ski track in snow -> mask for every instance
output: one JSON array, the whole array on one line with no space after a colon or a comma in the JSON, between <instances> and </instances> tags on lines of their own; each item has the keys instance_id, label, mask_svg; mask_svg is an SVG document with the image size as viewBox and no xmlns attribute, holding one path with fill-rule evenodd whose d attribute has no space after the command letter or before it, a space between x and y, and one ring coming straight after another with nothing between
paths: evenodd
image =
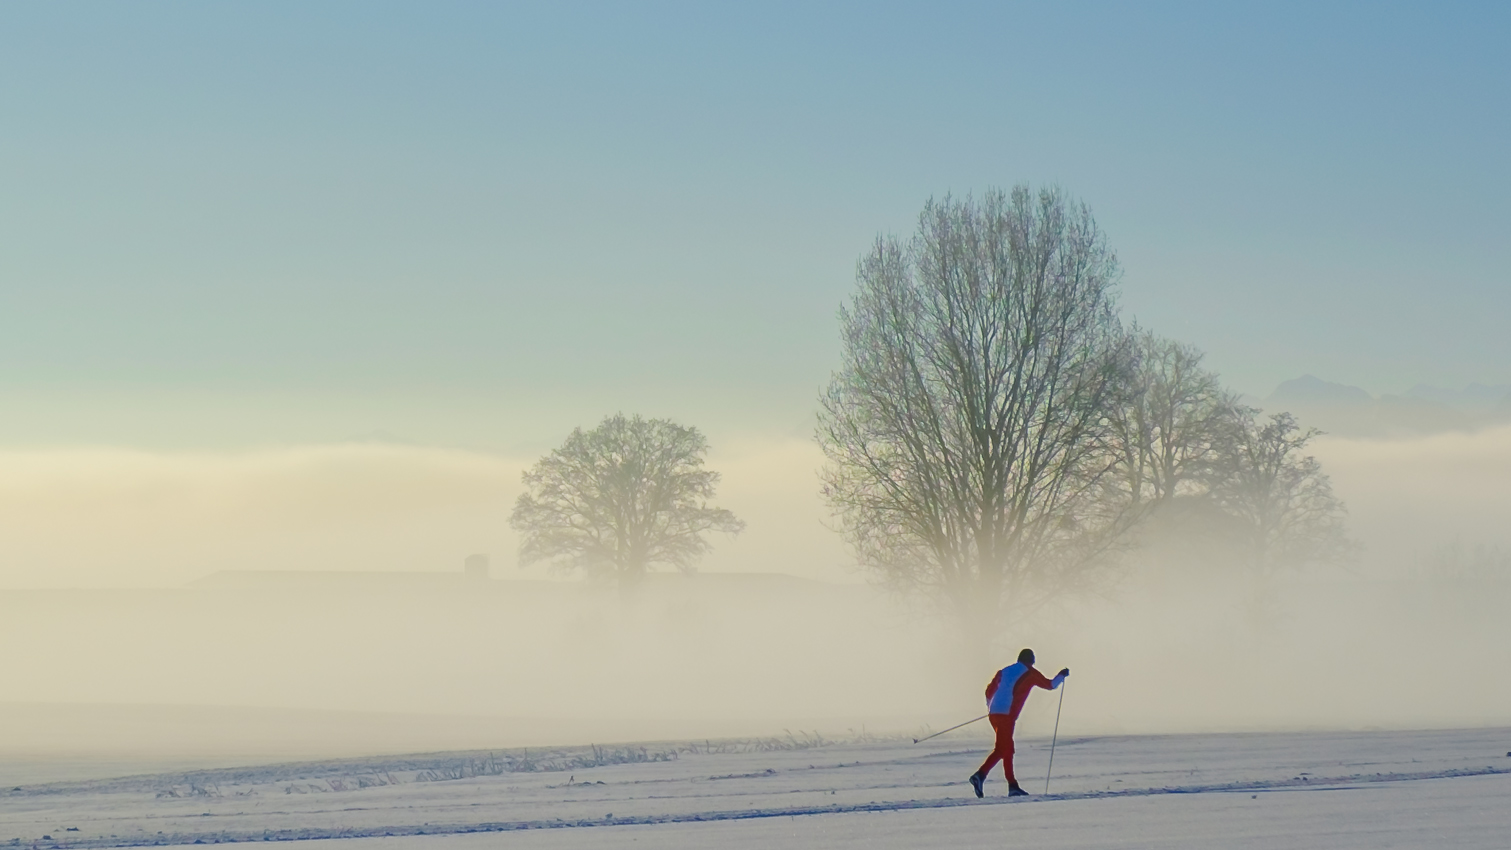
<instances>
[{"instance_id":1,"label":"ski track in snow","mask_svg":"<svg viewBox=\"0 0 1511 850\"><path fill-rule=\"evenodd\" d=\"M1237 783L1030 796L1026 798L946 798L849 805L807 806L780 808L701 812L694 814L569 820L516 821L426 826L398 826L362 829L312 829L265 831L254 833L207 832L155 836L150 840L93 840L36 842L38 848L97 848L360 838L431 836L551 829L710 822L767 818L930 809L991 805L1018 805L1062 801L1160 795L1293 790L1326 791L1359 787L1366 783L1401 782L1507 774L1511 774L1511 769L1486 768L1481 770L1454 770L1408 774L1386 774L1248 783Z\"/></svg>"},{"instance_id":2,"label":"ski track in snow","mask_svg":"<svg viewBox=\"0 0 1511 850\"><path fill-rule=\"evenodd\" d=\"M699 823L1181 795L1359 790L1383 785L1511 774L1511 768L1486 765L1482 753L1505 749L1508 729L1449 732L1168 736L1085 739L1061 742L1059 758L1067 758L1067 772L1056 780L1068 789L1042 796L974 798L958 776L972 769L981 749L921 751L904 743L843 744L785 752L690 755L668 761L580 769L564 778L557 773L504 774L449 781L397 782L384 788L347 789L338 777L351 776L357 765L372 771L415 760L354 760L55 784L14 789L0 798L0 847L96 848L425 836ZM242 782L234 796L189 800L148 795L150 789L175 788L182 782ZM483 820L464 809L484 805L494 808L565 809L557 816ZM300 776L306 782L320 775L342 791L300 796L273 788ZM1020 750L1018 771L1031 791L1041 748L1031 744ZM844 793L851 800L775 806L773 797ZM194 829L184 820L213 816L237 824L232 828ZM1161 783L1159 778L1219 773L1218 781ZM620 815L584 816L580 809L590 806L639 810ZM1316 772L1321 765L1382 768L1374 772ZM245 809L287 800L292 804L250 813ZM583 799L568 795L601 793L602 797Z\"/></svg>"}]
</instances>

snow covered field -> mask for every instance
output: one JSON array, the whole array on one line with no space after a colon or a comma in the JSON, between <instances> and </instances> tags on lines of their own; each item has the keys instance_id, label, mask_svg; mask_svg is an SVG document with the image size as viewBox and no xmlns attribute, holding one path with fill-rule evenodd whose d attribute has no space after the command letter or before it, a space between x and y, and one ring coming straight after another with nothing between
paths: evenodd
<instances>
[{"instance_id":1,"label":"snow covered field","mask_svg":"<svg viewBox=\"0 0 1511 850\"><path fill-rule=\"evenodd\" d=\"M1042 795L1048 741L1020 741L1018 773L1035 797L1007 802L999 772L979 802L964 781L983 755L984 737L956 732L916 746L906 739L827 742L810 735L752 741L497 751L337 760L26 786L0 793L0 846L107 847L301 839L346 850L465 850L494 846L544 847L895 847L1004 845L1030 847L1511 847L1511 728L1448 731L1232 734L1061 738L1050 795Z\"/></svg>"}]
</instances>

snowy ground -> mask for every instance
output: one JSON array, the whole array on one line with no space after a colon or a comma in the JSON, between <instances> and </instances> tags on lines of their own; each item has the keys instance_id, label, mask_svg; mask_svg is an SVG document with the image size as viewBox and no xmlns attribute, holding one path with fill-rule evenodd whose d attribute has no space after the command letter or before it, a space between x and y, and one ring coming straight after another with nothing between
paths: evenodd
<instances>
[{"instance_id":1,"label":"snowy ground","mask_svg":"<svg viewBox=\"0 0 1511 850\"><path fill-rule=\"evenodd\" d=\"M963 781L982 756L980 737L945 737L916 745L907 740L823 742L801 735L788 740L430 755L316 762L15 787L0 795L0 846L105 847L302 839L347 850L469 850L507 843L523 847L616 847L636 843L659 847L865 847L974 846L989 842L1038 847L1511 847L1511 729L1457 731L1251 734L1075 738L1059 741L1051 794L1007 802L999 773L980 802ZM1030 791L1042 792L1048 742L1026 740L1019 749L1019 772Z\"/></svg>"}]
</instances>

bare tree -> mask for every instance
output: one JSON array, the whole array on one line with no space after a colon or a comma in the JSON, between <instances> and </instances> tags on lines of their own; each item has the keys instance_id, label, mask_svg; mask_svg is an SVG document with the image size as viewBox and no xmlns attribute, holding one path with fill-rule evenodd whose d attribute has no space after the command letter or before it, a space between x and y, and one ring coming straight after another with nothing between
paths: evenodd
<instances>
[{"instance_id":1,"label":"bare tree","mask_svg":"<svg viewBox=\"0 0 1511 850\"><path fill-rule=\"evenodd\" d=\"M522 475L527 491L517 499L510 524L523 535L519 554L522 566L548 559L557 567L617 581L622 590L634 586L655 564L666 564L688 572L710 546L703 536L708 530L737 534L745 525L729 511L707 505L721 476L702 467L708 444L698 429L667 421L611 416L591 431L575 429L563 445Z\"/></svg>"},{"instance_id":2,"label":"bare tree","mask_svg":"<svg viewBox=\"0 0 1511 850\"><path fill-rule=\"evenodd\" d=\"M1118 473L1132 505L1165 504L1179 495L1194 495L1207 491L1222 459L1240 439L1244 420L1235 396L1223 388L1217 375L1201 367L1202 353L1197 349L1137 328L1131 333L1134 362L1127 402L1113 413L1112 449L1118 457Z\"/></svg>"},{"instance_id":3,"label":"bare tree","mask_svg":"<svg viewBox=\"0 0 1511 850\"><path fill-rule=\"evenodd\" d=\"M1335 561L1348 557L1355 547L1344 531L1345 506L1332 492L1330 480L1314 457L1303 453L1308 443L1322 432L1312 429L1302 430L1290 413L1280 413L1261 420L1251 410L1228 459L1223 478L1213 487L1212 496L1224 511L1239 522L1247 567L1254 582L1266 582L1282 568Z\"/></svg>"},{"instance_id":4,"label":"bare tree","mask_svg":"<svg viewBox=\"0 0 1511 850\"><path fill-rule=\"evenodd\" d=\"M1114 304L1117 261L1087 207L1057 190L1032 191L1021 185L1008 193L989 191L979 200L930 202L920 215L918 232L909 243L883 237L858 263L856 292L841 313L843 361L823 397L817 436L827 459L823 491L861 565L894 587L928 594L955 616L964 636L983 651L1013 615L1031 610L1084 575L1115 538L1121 508L1108 504L1103 480L1111 466L1109 412L1123 403L1126 351Z\"/></svg>"}]
</instances>

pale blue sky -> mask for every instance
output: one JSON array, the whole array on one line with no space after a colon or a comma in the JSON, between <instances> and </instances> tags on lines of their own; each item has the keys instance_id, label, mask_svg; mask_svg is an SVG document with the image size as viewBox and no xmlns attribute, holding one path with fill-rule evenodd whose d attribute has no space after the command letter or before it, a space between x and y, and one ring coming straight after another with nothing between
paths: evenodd
<instances>
[{"instance_id":1,"label":"pale blue sky","mask_svg":"<svg viewBox=\"0 0 1511 850\"><path fill-rule=\"evenodd\" d=\"M1236 389L1258 395L1304 372L1389 393L1417 384L1511 383L1511 5L1141 4L650 4L264 3L6 4L0 23L0 446L75 442L196 447L336 440L372 434L441 445L536 450L616 409L677 417L716 433L806 434L817 393L837 359L835 311L852 286L854 262L879 232L907 233L927 197L1023 182L1056 182L1090 203L1124 262L1123 304L1147 326L1201 346Z\"/></svg>"}]
</instances>

